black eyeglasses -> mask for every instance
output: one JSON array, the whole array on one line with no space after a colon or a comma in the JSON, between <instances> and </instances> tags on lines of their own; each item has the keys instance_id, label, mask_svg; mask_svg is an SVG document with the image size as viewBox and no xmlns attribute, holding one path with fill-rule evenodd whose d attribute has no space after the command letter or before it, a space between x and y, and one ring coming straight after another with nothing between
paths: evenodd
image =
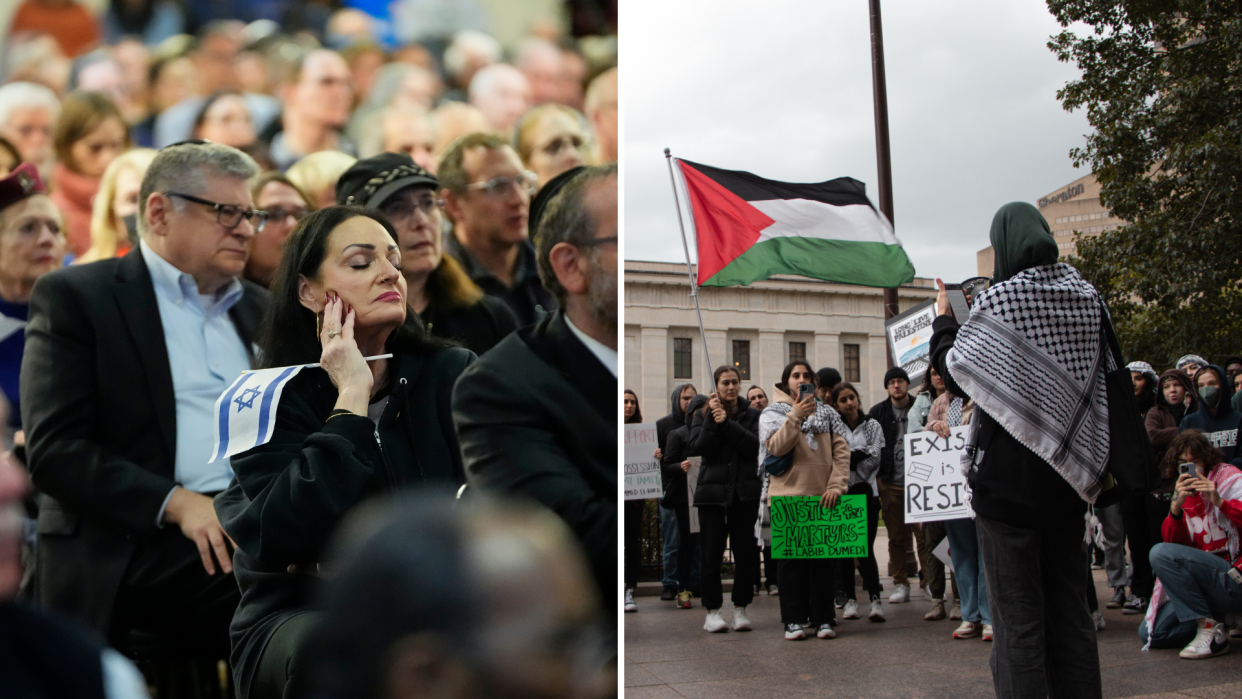
<instances>
[{"instance_id":1,"label":"black eyeglasses","mask_svg":"<svg viewBox=\"0 0 1242 699\"><path fill-rule=\"evenodd\" d=\"M196 203L214 208L216 212L218 222L230 231L235 228L245 219L252 222L256 232L261 231L265 226L268 216L267 211L255 210L246 210L236 205L219 203L195 196L171 191L166 191L161 193L170 197L178 197Z\"/></svg>"},{"instance_id":2,"label":"black eyeglasses","mask_svg":"<svg viewBox=\"0 0 1242 699\"><path fill-rule=\"evenodd\" d=\"M274 206L266 209L267 217L267 221L272 222L278 221L283 222L289 217L293 218L295 222L300 221L310 213L310 209L306 207L301 207L287 208L279 206Z\"/></svg>"}]
</instances>

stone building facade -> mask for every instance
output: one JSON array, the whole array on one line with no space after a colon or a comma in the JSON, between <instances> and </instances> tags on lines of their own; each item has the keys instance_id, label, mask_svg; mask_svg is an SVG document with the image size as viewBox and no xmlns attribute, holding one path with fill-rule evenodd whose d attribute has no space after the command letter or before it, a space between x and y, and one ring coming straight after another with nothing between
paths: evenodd
<instances>
[{"instance_id":1,"label":"stone building facade","mask_svg":"<svg viewBox=\"0 0 1242 699\"><path fill-rule=\"evenodd\" d=\"M698 291L712 368L727 364L739 367L743 390L759 384L770 395L785 365L794 357L805 358L815 369L833 366L859 387L865 409L884 397L882 381L887 365L881 289L829 283L793 276L780 276L745 287L705 288ZM646 421L651 422L668 413L670 393L676 384L691 382L701 391L710 390L711 378L704 360L702 343L685 264L625 260L624 266L625 344L624 387L636 392ZM919 279L898 291L901 312L936 296L933 280Z\"/></svg>"}]
</instances>

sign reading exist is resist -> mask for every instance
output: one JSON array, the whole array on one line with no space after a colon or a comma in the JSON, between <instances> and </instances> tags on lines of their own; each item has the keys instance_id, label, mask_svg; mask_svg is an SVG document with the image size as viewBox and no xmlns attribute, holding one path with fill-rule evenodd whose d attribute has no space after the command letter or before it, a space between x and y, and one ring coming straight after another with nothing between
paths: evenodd
<instances>
[{"instance_id":1,"label":"sign reading exist is resist","mask_svg":"<svg viewBox=\"0 0 1242 699\"><path fill-rule=\"evenodd\" d=\"M864 495L847 495L841 497L833 509L821 508L819 496L779 496L771 498L771 538L773 559L851 558L864 557L868 554L866 499Z\"/></svg>"},{"instance_id":2,"label":"sign reading exist is resist","mask_svg":"<svg viewBox=\"0 0 1242 699\"><path fill-rule=\"evenodd\" d=\"M969 488L960 466L969 427L951 428L950 437L944 438L931 431L905 435L905 516L907 522L951 520L970 517Z\"/></svg>"},{"instance_id":3,"label":"sign reading exist is resist","mask_svg":"<svg viewBox=\"0 0 1242 699\"><path fill-rule=\"evenodd\" d=\"M625 424L624 461L624 500L632 500L658 498L663 496L660 466L654 457L654 451L658 448L656 424Z\"/></svg>"}]
</instances>

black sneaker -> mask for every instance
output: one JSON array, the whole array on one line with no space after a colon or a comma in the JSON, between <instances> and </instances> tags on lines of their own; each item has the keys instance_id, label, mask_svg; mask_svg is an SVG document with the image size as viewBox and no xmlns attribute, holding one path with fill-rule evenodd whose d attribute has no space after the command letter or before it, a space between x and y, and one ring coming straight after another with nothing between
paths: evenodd
<instances>
[{"instance_id":1,"label":"black sneaker","mask_svg":"<svg viewBox=\"0 0 1242 699\"><path fill-rule=\"evenodd\" d=\"M848 599L844 596L837 596L834 603L836 609L843 609Z\"/></svg>"},{"instance_id":2,"label":"black sneaker","mask_svg":"<svg viewBox=\"0 0 1242 699\"><path fill-rule=\"evenodd\" d=\"M1148 608L1149 602L1147 598L1131 595L1122 608L1125 615L1146 614Z\"/></svg>"},{"instance_id":3,"label":"black sneaker","mask_svg":"<svg viewBox=\"0 0 1242 699\"><path fill-rule=\"evenodd\" d=\"M676 599L678 591L675 587L671 586L665 585L660 596L661 601L672 601Z\"/></svg>"},{"instance_id":4,"label":"black sneaker","mask_svg":"<svg viewBox=\"0 0 1242 699\"><path fill-rule=\"evenodd\" d=\"M785 640L803 640L806 636L802 626L795 623L785 624Z\"/></svg>"},{"instance_id":5,"label":"black sneaker","mask_svg":"<svg viewBox=\"0 0 1242 699\"><path fill-rule=\"evenodd\" d=\"M1123 607L1123 606L1127 600L1126 590L1124 586L1115 587L1115 592L1111 600L1105 605L1109 609L1117 609Z\"/></svg>"}]
</instances>

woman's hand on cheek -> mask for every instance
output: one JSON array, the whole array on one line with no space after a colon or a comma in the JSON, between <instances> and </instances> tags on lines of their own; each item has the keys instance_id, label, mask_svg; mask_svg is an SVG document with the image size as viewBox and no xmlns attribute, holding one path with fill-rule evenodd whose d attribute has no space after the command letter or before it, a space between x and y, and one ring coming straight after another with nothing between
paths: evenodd
<instances>
[{"instance_id":1,"label":"woman's hand on cheek","mask_svg":"<svg viewBox=\"0 0 1242 699\"><path fill-rule=\"evenodd\" d=\"M336 406L360 414L365 414L369 402L373 380L370 369L355 341L353 332L355 317L353 309L346 310L344 302L338 297L330 297L325 308L320 337L323 348L320 363L338 390L340 397Z\"/></svg>"}]
</instances>

